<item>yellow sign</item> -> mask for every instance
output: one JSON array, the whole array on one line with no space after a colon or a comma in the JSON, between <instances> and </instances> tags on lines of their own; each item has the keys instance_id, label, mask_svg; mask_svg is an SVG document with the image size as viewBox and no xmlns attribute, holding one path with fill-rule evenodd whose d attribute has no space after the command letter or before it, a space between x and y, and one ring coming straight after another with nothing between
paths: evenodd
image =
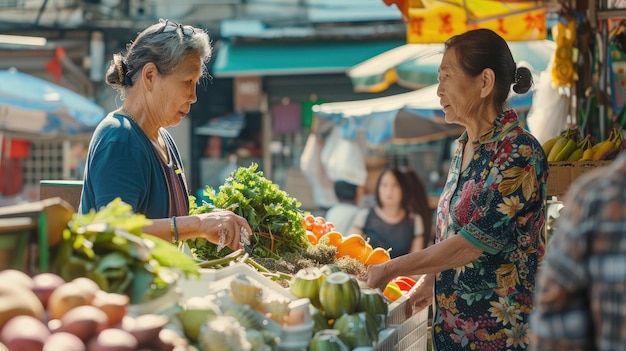
<instances>
[{"instance_id":1,"label":"yellow sign","mask_svg":"<svg viewBox=\"0 0 626 351\"><path fill-rule=\"evenodd\" d=\"M408 9L407 38L407 43L439 43L444 42L450 37L476 28L487 28L493 30L508 41L521 41L545 39L547 35L546 27L545 10L537 7L534 3L523 3L502 2L491 0L472 0L468 1L454 0L445 2L433 0L421 0L423 7L412 7Z\"/></svg>"}]
</instances>

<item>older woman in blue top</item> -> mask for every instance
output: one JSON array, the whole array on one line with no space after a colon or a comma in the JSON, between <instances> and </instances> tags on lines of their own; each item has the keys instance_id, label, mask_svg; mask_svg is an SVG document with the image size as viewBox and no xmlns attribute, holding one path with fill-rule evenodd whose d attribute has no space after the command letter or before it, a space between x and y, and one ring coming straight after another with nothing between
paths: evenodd
<instances>
[{"instance_id":1,"label":"older woman in blue top","mask_svg":"<svg viewBox=\"0 0 626 351\"><path fill-rule=\"evenodd\" d=\"M188 191L180 155L173 139L165 127L178 125L189 112L191 105L197 101L196 86L205 74L205 64L210 58L212 51L207 33L203 30L166 20L162 20L142 31L130 44L125 55L115 53L106 77L107 84L119 92L124 102L121 108L109 114L99 125L93 135L87 156L80 210L83 213L99 209L118 197L132 206L135 212L144 214L152 220L152 225L144 228L144 232L169 240L182 240L195 236L202 236L215 243L235 249L240 248L240 237L245 237L251 230L246 220L229 211L221 211L200 215L189 216Z\"/></svg>"}]
</instances>

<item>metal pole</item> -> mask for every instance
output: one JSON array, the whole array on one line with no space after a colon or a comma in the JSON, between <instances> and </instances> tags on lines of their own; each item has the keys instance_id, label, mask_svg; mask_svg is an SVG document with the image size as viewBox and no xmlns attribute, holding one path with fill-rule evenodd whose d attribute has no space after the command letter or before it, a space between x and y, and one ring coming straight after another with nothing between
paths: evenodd
<instances>
[{"instance_id":1,"label":"metal pole","mask_svg":"<svg viewBox=\"0 0 626 351\"><path fill-rule=\"evenodd\" d=\"M598 110L600 133L600 140L605 140L605 122L607 114L607 110L606 106L607 102L607 92L608 88L607 77L609 68L608 63L609 52L608 43L608 20L602 20L601 25L601 37L603 52L602 63L599 80L599 84L601 93L600 96L603 101L598 101ZM607 0L601 0L600 11L607 7Z\"/></svg>"}]
</instances>

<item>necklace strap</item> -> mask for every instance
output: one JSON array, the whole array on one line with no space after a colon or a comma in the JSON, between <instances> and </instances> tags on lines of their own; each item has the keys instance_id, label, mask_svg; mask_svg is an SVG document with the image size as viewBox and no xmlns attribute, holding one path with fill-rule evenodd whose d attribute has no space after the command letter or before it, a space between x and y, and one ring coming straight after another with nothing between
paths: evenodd
<instances>
[{"instance_id":1,"label":"necklace strap","mask_svg":"<svg viewBox=\"0 0 626 351\"><path fill-rule=\"evenodd\" d=\"M123 107L120 109L123 114L130 119L136 124L137 124L137 122L133 116L124 108Z\"/></svg>"}]
</instances>

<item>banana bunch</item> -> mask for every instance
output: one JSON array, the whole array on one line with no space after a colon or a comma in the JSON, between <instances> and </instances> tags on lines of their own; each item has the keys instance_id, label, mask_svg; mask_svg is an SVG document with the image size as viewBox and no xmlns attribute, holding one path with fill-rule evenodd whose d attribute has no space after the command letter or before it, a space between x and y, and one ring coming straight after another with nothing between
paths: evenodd
<instances>
[{"instance_id":1,"label":"banana bunch","mask_svg":"<svg viewBox=\"0 0 626 351\"><path fill-rule=\"evenodd\" d=\"M562 161L568 160L573 153L583 146L580 137L579 129L576 127L572 128L569 128L560 135L545 142L542 146L549 162Z\"/></svg>"},{"instance_id":2,"label":"banana bunch","mask_svg":"<svg viewBox=\"0 0 626 351\"><path fill-rule=\"evenodd\" d=\"M621 150L626 149L626 139L624 139L621 126L617 126L611 129L609 137L601 142L594 144L590 135L588 135L581 139L579 129L576 127L568 129L558 136L546 141L542 146L549 162L566 161L584 161L613 160Z\"/></svg>"},{"instance_id":3,"label":"banana bunch","mask_svg":"<svg viewBox=\"0 0 626 351\"><path fill-rule=\"evenodd\" d=\"M586 159L584 157L581 160L611 160L615 158L620 151L626 148L626 144L623 137L622 128L619 126L612 128L609 134L608 138L601 142L596 144L591 148L592 152L588 154Z\"/></svg>"}]
</instances>

